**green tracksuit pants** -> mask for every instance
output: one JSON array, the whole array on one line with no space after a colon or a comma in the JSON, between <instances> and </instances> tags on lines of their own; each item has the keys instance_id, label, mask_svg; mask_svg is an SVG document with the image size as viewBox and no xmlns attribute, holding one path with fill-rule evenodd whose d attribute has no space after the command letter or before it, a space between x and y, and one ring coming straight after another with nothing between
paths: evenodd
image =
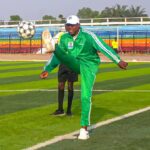
<instances>
[{"instance_id":1,"label":"green tracksuit pants","mask_svg":"<svg viewBox=\"0 0 150 150\"><path fill-rule=\"evenodd\" d=\"M67 66L71 69L79 74L81 74L81 126L88 126L90 125L90 121L91 105L92 90L94 83L96 75L98 69L98 65L93 63L90 66L90 62L88 63L86 63L72 56L67 54L60 49L57 45L54 53L61 63L65 64Z\"/></svg>"}]
</instances>

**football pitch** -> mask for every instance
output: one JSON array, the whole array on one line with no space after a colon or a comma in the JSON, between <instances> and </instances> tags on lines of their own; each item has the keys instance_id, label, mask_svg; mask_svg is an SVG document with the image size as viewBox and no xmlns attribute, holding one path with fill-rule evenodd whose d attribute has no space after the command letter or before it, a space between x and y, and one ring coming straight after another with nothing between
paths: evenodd
<instances>
[{"instance_id":1,"label":"football pitch","mask_svg":"<svg viewBox=\"0 0 150 150\"><path fill-rule=\"evenodd\" d=\"M18 150L27 148L37 144L51 139L57 136L67 134L80 129L80 114L81 110L80 105L80 82L75 83L75 94L72 108L73 116L71 117L64 116L60 117L56 117L50 114L56 110L57 106L57 69L50 73L48 79L42 80L39 77L45 62L9 62L0 62L0 150ZM148 107L150 106L150 63L129 63L128 70L120 70L114 63L102 63L98 73L93 91L92 104L91 123L93 124L137 110ZM79 141L76 139L62 141L48 146L41 149L58 149L56 150L84 149L121 150L148 150L150 146L148 141L150 141L150 129L149 125L150 121L149 119L150 111L148 111L129 118L115 122L111 124L94 129L91 133L91 138L86 141ZM64 107L66 111L67 100L67 93L66 91L65 98Z\"/></svg>"}]
</instances>

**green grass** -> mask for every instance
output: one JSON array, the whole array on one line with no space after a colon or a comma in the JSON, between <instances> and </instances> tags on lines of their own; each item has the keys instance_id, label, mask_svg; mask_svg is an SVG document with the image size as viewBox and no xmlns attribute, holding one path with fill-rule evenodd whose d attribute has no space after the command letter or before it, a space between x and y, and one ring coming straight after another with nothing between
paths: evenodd
<instances>
[{"instance_id":1,"label":"green grass","mask_svg":"<svg viewBox=\"0 0 150 150\"><path fill-rule=\"evenodd\" d=\"M94 130L91 134L91 138L86 141L81 141L76 139L74 140L66 140L47 146L44 148L39 149L42 150L59 150L61 146L61 150L70 150L68 149L75 150L79 149L86 150L135 150L149 150L150 144L149 139L150 141L150 125L149 127L150 121L149 117L150 115L150 111L148 111L141 114L113 123L110 124L105 126L100 127Z\"/></svg>"},{"instance_id":2,"label":"green grass","mask_svg":"<svg viewBox=\"0 0 150 150\"><path fill-rule=\"evenodd\" d=\"M0 149L5 150L19 150L50 139L57 135L59 135L71 132L80 128L80 92L75 92L72 110L74 115L71 117L62 116L64 117L55 117L51 115L57 107L57 92L0 92ZM43 62L2 62L0 65L0 90L32 89L57 89L57 68L50 74L49 78L45 80L38 78L44 64ZM141 93L143 92L119 92L93 92L92 103L93 103L92 107L91 122L93 124L98 122L104 120L118 116L135 110L150 106L150 92ZM150 90L150 63L130 63L127 71L123 71L117 68L117 66L111 63L106 64L101 64L101 67L96 79L94 89L100 89L133 90L137 89L142 90ZM75 85L75 89L79 89L80 87L79 81ZM66 111L66 100L64 104ZM91 137L91 141L92 139L95 137ZM112 145L113 148L113 142Z\"/></svg>"}]
</instances>

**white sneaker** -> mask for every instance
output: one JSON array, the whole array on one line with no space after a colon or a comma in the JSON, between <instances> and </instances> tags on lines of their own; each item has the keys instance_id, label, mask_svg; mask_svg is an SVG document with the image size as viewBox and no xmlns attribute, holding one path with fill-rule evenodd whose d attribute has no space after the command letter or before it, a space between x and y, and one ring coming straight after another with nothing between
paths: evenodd
<instances>
[{"instance_id":1,"label":"white sneaker","mask_svg":"<svg viewBox=\"0 0 150 150\"><path fill-rule=\"evenodd\" d=\"M48 52L53 52L55 49L55 42L52 37L49 31L48 30L44 30L46 31L43 31L42 36L43 43L43 47L45 47L46 48Z\"/></svg>"},{"instance_id":2,"label":"white sneaker","mask_svg":"<svg viewBox=\"0 0 150 150\"><path fill-rule=\"evenodd\" d=\"M87 140L89 137L89 132L83 128L80 129L80 135L79 133L78 139L85 140Z\"/></svg>"}]
</instances>

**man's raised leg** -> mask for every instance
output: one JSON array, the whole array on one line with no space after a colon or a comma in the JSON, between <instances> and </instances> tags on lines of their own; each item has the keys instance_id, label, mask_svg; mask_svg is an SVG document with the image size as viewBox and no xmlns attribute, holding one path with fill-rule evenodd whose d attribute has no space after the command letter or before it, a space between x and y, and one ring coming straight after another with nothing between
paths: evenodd
<instances>
[{"instance_id":1,"label":"man's raised leg","mask_svg":"<svg viewBox=\"0 0 150 150\"><path fill-rule=\"evenodd\" d=\"M80 72L80 63L78 59L73 56L72 56L68 54L67 54L62 50L61 49L58 45L55 45L55 49L54 53L57 58L61 63L65 65L69 68L75 72L79 74Z\"/></svg>"},{"instance_id":2,"label":"man's raised leg","mask_svg":"<svg viewBox=\"0 0 150 150\"><path fill-rule=\"evenodd\" d=\"M79 60L75 58L75 57L68 54L61 49L57 44L55 45L54 41L49 31L48 30L44 30L46 31L43 31L42 36L43 44L43 48L44 46L47 50L48 51L52 53L54 52L55 55L60 62L65 65L72 70L77 73L80 73L80 65Z\"/></svg>"}]
</instances>

